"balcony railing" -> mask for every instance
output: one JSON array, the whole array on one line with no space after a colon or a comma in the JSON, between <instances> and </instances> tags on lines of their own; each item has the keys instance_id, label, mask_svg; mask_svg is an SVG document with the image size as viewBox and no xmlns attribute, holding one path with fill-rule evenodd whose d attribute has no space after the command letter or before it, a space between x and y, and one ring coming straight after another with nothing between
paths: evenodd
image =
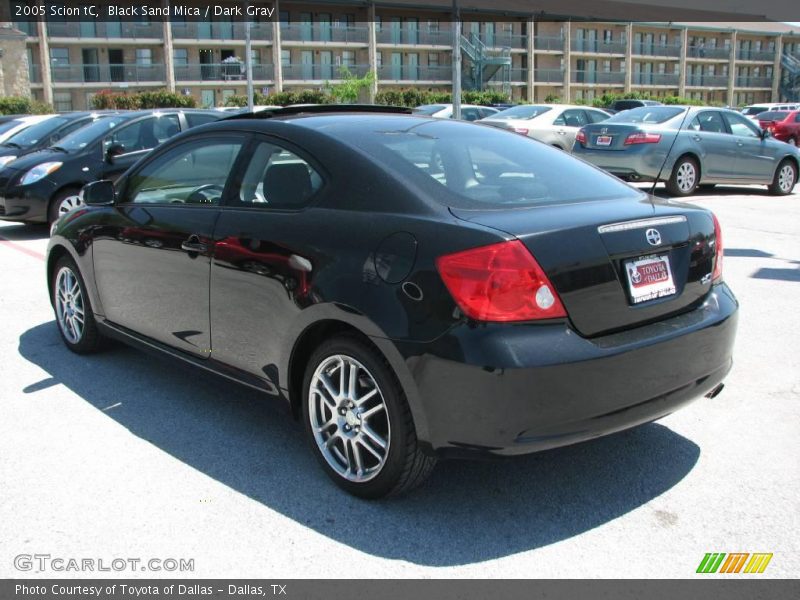
<instances>
[{"instance_id":1,"label":"balcony railing","mask_svg":"<svg viewBox=\"0 0 800 600\"><path fill-rule=\"evenodd\" d=\"M534 40L534 46L535 50L551 51L562 52L564 49L565 39L562 37L555 37L537 36Z\"/></svg>"},{"instance_id":2,"label":"balcony railing","mask_svg":"<svg viewBox=\"0 0 800 600\"><path fill-rule=\"evenodd\" d=\"M672 44L640 43L634 42L632 46L632 54L637 55L668 57L679 57L681 52L681 48L680 44Z\"/></svg>"},{"instance_id":3,"label":"balcony railing","mask_svg":"<svg viewBox=\"0 0 800 600\"><path fill-rule=\"evenodd\" d=\"M378 70L378 79L382 81L450 81L452 77L452 65L426 66L400 65L382 65Z\"/></svg>"},{"instance_id":4,"label":"balcony railing","mask_svg":"<svg viewBox=\"0 0 800 600\"><path fill-rule=\"evenodd\" d=\"M771 51L744 49L739 48L736 54L738 60L769 62L773 62L775 58L775 52Z\"/></svg>"},{"instance_id":5,"label":"balcony railing","mask_svg":"<svg viewBox=\"0 0 800 600\"><path fill-rule=\"evenodd\" d=\"M404 27L399 28L389 25L385 25L377 31L376 39L378 44L385 44L426 45L449 46L452 44L452 31L445 29L430 29L423 27L414 28Z\"/></svg>"},{"instance_id":6,"label":"balcony railing","mask_svg":"<svg viewBox=\"0 0 800 600\"><path fill-rule=\"evenodd\" d=\"M480 35L479 38L488 48L501 48L524 49L527 47L527 36L505 33L494 33L493 35L485 34Z\"/></svg>"},{"instance_id":7,"label":"balcony railing","mask_svg":"<svg viewBox=\"0 0 800 600\"><path fill-rule=\"evenodd\" d=\"M578 70L571 73L571 79L572 83L585 84L624 84L625 80L625 73L621 72L585 71Z\"/></svg>"},{"instance_id":8,"label":"balcony railing","mask_svg":"<svg viewBox=\"0 0 800 600\"><path fill-rule=\"evenodd\" d=\"M156 22L152 23L118 22L85 21L81 22L47 22L48 37L83 38L140 38L163 39L163 24Z\"/></svg>"},{"instance_id":9,"label":"balcony railing","mask_svg":"<svg viewBox=\"0 0 800 600\"><path fill-rule=\"evenodd\" d=\"M281 23L281 40L292 42L321 42L366 44L368 40L368 28L364 26L346 26L331 24L316 24L306 23L293 24Z\"/></svg>"},{"instance_id":10,"label":"balcony railing","mask_svg":"<svg viewBox=\"0 0 800 600\"><path fill-rule=\"evenodd\" d=\"M246 81L246 72L244 63L223 63L201 64L193 63L191 64L176 64L174 68L176 81L215 81L242 82ZM252 64L253 79L257 81L266 81L274 79L274 69L271 63L264 64Z\"/></svg>"},{"instance_id":11,"label":"balcony railing","mask_svg":"<svg viewBox=\"0 0 800 600\"><path fill-rule=\"evenodd\" d=\"M23 32L28 36L38 36L38 31L36 22L32 21L19 21L13 23L13 27Z\"/></svg>"},{"instance_id":12,"label":"balcony railing","mask_svg":"<svg viewBox=\"0 0 800 600\"><path fill-rule=\"evenodd\" d=\"M730 48L704 47L695 44L694 46L689 46L687 50L687 55L690 58L705 59L717 59L728 60L730 56Z\"/></svg>"},{"instance_id":13,"label":"balcony railing","mask_svg":"<svg viewBox=\"0 0 800 600\"><path fill-rule=\"evenodd\" d=\"M571 43L571 50L578 52L612 54L626 54L627 45L625 42L617 41L619 42L600 40L589 40L573 39Z\"/></svg>"},{"instance_id":14,"label":"balcony railing","mask_svg":"<svg viewBox=\"0 0 800 600\"><path fill-rule=\"evenodd\" d=\"M635 85L672 86L678 86L679 82L679 77L677 74L655 73L632 73L632 84Z\"/></svg>"},{"instance_id":15,"label":"balcony railing","mask_svg":"<svg viewBox=\"0 0 800 600\"><path fill-rule=\"evenodd\" d=\"M553 68L549 69L543 68L541 69L535 69L535 79L536 83L563 83L564 77L564 69Z\"/></svg>"},{"instance_id":16,"label":"balcony railing","mask_svg":"<svg viewBox=\"0 0 800 600\"><path fill-rule=\"evenodd\" d=\"M736 79L736 83L737 87L758 88L772 88L772 78L761 76L738 76Z\"/></svg>"},{"instance_id":17,"label":"balcony railing","mask_svg":"<svg viewBox=\"0 0 800 600\"><path fill-rule=\"evenodd\" d=\"M284 80L296 80L300 81L323 80L337 80L341 78L340 72L343 65L311 63L307 64L290 64L282 66L282 76ZM346 66L350 73L358 77L364 77L369 70L369 65L363 64Z\"/></svg>"},{"instance_id":18,"label":"balcony railing","mask_svg":"<svg viewBox=\"0 0 800 600\"><path fill-rule=\"evenodd\" d=\"M171 27L173 38L177 40L231 40L244 41L246 36L246 24L242 22L190 22L172 23ZM273 37L273 28L271 23L251 23L250 31L252 40L259 41L271 41Z\"/></svg>"},{"instance_id":19,"label":"balcony railing","mask_svg":"<svg viewBox=\"0 0 800 600\"><path fill-rule=\"evenodd\" d=\"M728 76L722 75L688 74L686 78L686 85L695 87L699 86L706 87L726 87L728 83Z\"/></svg>"},{"instance_id":20,"label":"balcony railing","mask_svg":"<svg viewBox=\"0 0 800 600\"><path fill-rule=\"evenodd\" d=\"M510 81L516 83L523 83L527 81L527 74L528 70L525 68L514 67L510 69Z\"/></svg>"},{"instance_id":21,"label":"balcony railing","mask_svg":"<svg viewBox=\"0 0 800 600\"><path fill-rule=\"evenodd\" d=\"M165 68L163 64L142 65L116 64L76 64L74 65L51 66L51 74L53 82L60 83L94 83L127 82L135 83L142 82L165 82Z\"/></svg>"}]
</instances>

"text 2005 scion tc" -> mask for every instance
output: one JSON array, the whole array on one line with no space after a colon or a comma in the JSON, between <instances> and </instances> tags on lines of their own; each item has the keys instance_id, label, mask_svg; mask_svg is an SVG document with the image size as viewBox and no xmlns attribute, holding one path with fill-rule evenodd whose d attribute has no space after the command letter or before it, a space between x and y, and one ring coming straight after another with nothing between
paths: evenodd
<instances>
[{"instance_id":1,"label":"text 2005 scion tc","mask_svg":"<svg viewBox=\"0 0 800 600\"><path fill-rule=\"evenodd\" d=\"M98 350L104 337L118 338L205 367L280 398L304 424L311 447L326 473L348 492L370 498L407 491L428 476L438 456L518 455L581 441L658 419L696 398L717 393L731 365L738 303L722 278L722 240L718 220L706 209L655 199L562 152L522 136L479 125L371 110L308 108L228 119L178 135L128 171L115 185L100 181L84 188L85 206L58 220L48 251L48 282L61 336L69 348L82 354Z\"/></svg>"}]
</instances>

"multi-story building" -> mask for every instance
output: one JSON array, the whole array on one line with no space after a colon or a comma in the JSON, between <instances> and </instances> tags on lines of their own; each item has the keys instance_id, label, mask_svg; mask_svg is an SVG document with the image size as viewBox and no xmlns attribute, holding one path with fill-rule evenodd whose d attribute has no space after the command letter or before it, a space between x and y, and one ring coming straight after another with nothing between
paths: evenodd
<instances>
[{"instance_id":1,"label":"multi-story building","mask_svg":"<svg viewBox=\"0 0 800 600\"><path fill-rule=\"evenodd\" d=\"M800 29L780 23L606 23L538 20L531 15L498 22L490 15L462 14L461 41L464 88L504 88L515 100L540 102L556 96L563 101L589 100L606 92L644 91L656 96L677 95L734 105L777 100L800 94ZM231 95L244 93L245 23L235 21L204 23L175 20L166 23L144 19L137 22L78 22L14 23L15 27L24 32L32 93L36 98L53 104L57 110L84 109L100 89L135 90L163 88L194 96L202 107L220 105ZM251 23L253 77L256 90L263 92L319 87L340 77L340 66L359 76L373 70L376 82L373 90L410 87L448 91L452 81L453 32L449 14L363 4L315 6L276 1L279 18Z\"/></svg>"}]
</instances>

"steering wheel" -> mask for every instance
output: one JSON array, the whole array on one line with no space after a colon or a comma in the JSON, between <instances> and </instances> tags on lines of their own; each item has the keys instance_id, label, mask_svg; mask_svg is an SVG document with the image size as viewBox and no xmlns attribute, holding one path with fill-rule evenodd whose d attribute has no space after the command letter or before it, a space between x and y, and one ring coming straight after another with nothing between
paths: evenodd
<instances>
[{"instance_id":1,"label":"steering wheel","mask_svg":"<svg viewBox=\"0 0 800 600\"><path fill-rule=\"evenodd\" d=\"M217 184L204 184L191 192L191 194L186 198L186 203L191 204L211 204L223 194L224 186ZM207 195L206 192L209 192L213 190L219 193L216 197Z\"/></svg>"}]
</instances>

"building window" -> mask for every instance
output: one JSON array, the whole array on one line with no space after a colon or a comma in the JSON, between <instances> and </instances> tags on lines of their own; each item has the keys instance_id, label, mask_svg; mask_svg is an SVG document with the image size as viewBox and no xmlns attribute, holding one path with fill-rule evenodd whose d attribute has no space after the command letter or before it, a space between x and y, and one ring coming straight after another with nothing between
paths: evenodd
<instances>
[{"instance_id":1,"label":"building window","mask_svg":"<svg viewBox=\"0 0 800 600\"><path fill-rule=\"evenodd\" d=\"M606 29L603 33L603 38L604 42L609 43L613 41L613 31L611 30Z\"/></svg>"},{"instance_id":2,"label":"building window","mask_svg":"<svg viewBox=\"0 0 800 600\"><path fill-rule=\"evenodd\" d=\"M375 56L376 62L376 66L379 71L382 66L382 53L381 51L377 51Z\"/></svg>"},{"instance_id":3,"label":"building window","mask_svg":"<svg viewBox=\"0 0 800 600\"><path fill-rule=\"evenodd\" d=\"M439 66L439 54L437 53L429 53L428 56L428 66L432 67L436 67Z\"/></svg>"},{"instance_id":4,"label":"building window","mask_svg":"<svg viewBox=\"0 0 800 600\"><path fill-rule=\"evenodd\" d=\"M604 60L603 63L603 71L607 73L611 73L611 61L609 60Z\"/></svg>"},{"instance_id":5,"label":"building window","mask_svg":"<svg viewBox=\"0 0 800 600\"><path fill-rule=\"evenodd\" d=\"M152 49L136 49L136 65L153 65L152 56Z\"/></svg>"},{"instance_id":6,"label":"building window","mask_svg":"<svg viewBox=\"0 0 800 600\"><path fill-rule=\"evenodd\" d=\"M173 50L173 61L175 66L188 66L188 49L182 48L177 48Z\"/></svg>"},{"instance_id":7,"label":"building window","mask_svg":"<svg viewBox=\"0 0 800 600\"><path fill-rule=\"evenodd\" d=\"M252 49L250 54L251 64L256 65L260 65L261 63L261 53L260 49Z\"/></svg>"},{"instance_id":8,"label":"building window","mask_svg":"<svg viewBox=\"0 0 800 600\"><path fill-rule=\"evenodd\" d=\"M341 62L344 67L350 67L355 65L355 52L346 50L342 51Z\"/></svg>"},{"instance_id":9,"label":"building window","mask_svg":"<svg viewBox=\"0 0 800 600\"><path fill-rule=\"evenodd\" d=\"M291 63L291 51L289 50L281 50L281 65L284 67L288 67Z\"/></svg>"},{"instance_id":10,"label":"building window","mask_svg":"<svg viewBox=\"0 0 800 600\"><path fill-rule=\"evenodd\" d=\"M54 92L53 96L53 100L54 108L57 112L65 112L72 111L73 109L71 92Z\"/></svg>"},{"instance_id":11,"label":"building window","mask_svg":"<svg viewBox=\"0 0 800 600\"><path fill-rule=\"evenodd\" d=\"M51 66L55 67L64 66L69 66L70 62L69 57L69 48L62 48L50 47L50 56Z\"/></svg>"},{"instance_id":12,"label":"building window","mask_svg":"<svg viewBox=\"0 0 800 600\"><path fill-rule=\"evenodd\" d=\"M438 32L439 30L439 23L438 19L428 20L428 31L433 32Z\"/></svg>"}]
</instances>

